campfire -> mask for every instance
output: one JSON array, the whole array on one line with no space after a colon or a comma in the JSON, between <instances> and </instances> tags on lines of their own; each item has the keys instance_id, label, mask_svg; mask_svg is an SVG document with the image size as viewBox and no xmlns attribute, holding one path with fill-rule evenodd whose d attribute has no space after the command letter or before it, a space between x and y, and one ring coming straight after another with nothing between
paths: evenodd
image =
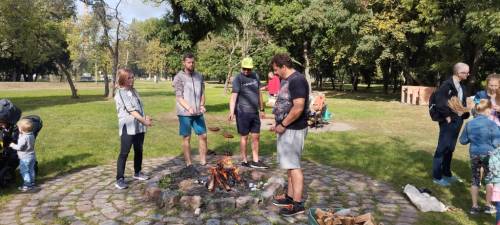
<instances>
[{"instance_id":1,"label":"campfire","mask_svg":"<svg viewBox=\"0 0 500 225\"><path fill-rule=\"evenodd\" d=\"M224 156L219 160L218 160L215 167L209 168L209 179L206 185L209 191L214 192L218 188L228 191L237 184L243 183L243 180L239 174L239 170L237 166L234 165L232 161L230 156Z\"/></svg>"}]
</instances>

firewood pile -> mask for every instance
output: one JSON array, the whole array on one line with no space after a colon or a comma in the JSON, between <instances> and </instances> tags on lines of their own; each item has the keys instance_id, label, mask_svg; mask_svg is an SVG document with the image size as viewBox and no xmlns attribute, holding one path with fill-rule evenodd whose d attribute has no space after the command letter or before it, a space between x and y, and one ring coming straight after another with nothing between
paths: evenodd
<instances>
[{"instance_id":1,"label":"firewood pile","mask_svg":"<svg viewBox=\"0 0 500 225\"><path fill-rule=\"evenodd\" d=\"M344 215L340 215L336 214L333 210L327 210L327 211L320 209L316 209L315 214L315 218L318 224L321 225L375 225L376 223L372 215L369 213L357 216ZM379 225L383 225L381 222Z\"/></svg>"},{"instance_id":2,"label":"firewood pile","mask_svg":"<svg viewBox=\"0 0 500 225\"><path fill-rule=\"evenodd\" d=\"M216 166L209 168L209 179L207 183L207 187L209 191L213 192L218 188L228 191L237 184L242 184L243 180L239 174L239 169L232 162L231 158L229 156L225 156L216 162Z\"/></svg>"}]
</instances>

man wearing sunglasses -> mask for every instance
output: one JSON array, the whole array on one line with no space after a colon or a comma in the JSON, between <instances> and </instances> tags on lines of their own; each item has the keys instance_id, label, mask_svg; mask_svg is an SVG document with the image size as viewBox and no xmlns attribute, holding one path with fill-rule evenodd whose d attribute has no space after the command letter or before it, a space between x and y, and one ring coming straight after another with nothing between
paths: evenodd
<instances>
[{"instance_id":1,"label":"man wearing sunglasses","mask_svg":"<svg viewBox=\"0 0 500 225\"><path fill-rule=\"evenodd\" d=\"M240 136L240 149L242 165L247 167L265 169L269 167L259 160L259 151L260 129L261 123L260 119L264 117L264 107L262 97L260 90L260 80L258 75L252 71L253 67L253 62L252 58L248 57L243 59L241 63L242 71L233 81L232 86L232 92L230 100L230 111L228 119L231 121L236 118L237 129ZM252 155L252 161L248 162L247 157L247 144L249 133L251 137Z\"/></svg>"}]
</instances>

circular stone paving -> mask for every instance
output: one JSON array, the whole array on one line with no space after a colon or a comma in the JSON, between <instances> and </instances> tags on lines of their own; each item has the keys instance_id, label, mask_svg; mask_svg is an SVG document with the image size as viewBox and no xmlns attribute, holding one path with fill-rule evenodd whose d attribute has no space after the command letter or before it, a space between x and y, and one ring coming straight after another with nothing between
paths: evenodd
<instances>
[{"instance_id":1,"label":"circular stone paving","mask_svg":"<svg viewBox=\"0 0 500 225\"><path fill-rule=\"evenodd\" d=\"M145 183L126 178L129 185L129 189L119 190L114 187L116 165L107 165L87 169L57 177L40 185L40 190L33 193L20 193L0 207L0 224L143 224L211 224L215 225L274 224L307 224L307 218L305 214L289 218L285 218L278 215L279 208L270 204L256 209L250 209L246 212L235 214L230 210L223 210L217 213L202 213L197 216L191 212L159 209L154 203L147 200L144 194ZM351 208L356 214L371 212L380 223L403 225L414 224L417 220L417 210L398 192L394 190L388 185L361 174L304 161L303 163L306 188L308 198L306 202L307 207ZM146 174L152 175L159 174L167 174L182 168L183 160L178 157L148 159L144 161L143 170ZM128 161L126 175L130 176L133 163ZM272 165L272 172L282 172L284 178L285 171L281 171ZM263 159L268 162L276 161L269 159Z\"/></svg>"}]
</instances>

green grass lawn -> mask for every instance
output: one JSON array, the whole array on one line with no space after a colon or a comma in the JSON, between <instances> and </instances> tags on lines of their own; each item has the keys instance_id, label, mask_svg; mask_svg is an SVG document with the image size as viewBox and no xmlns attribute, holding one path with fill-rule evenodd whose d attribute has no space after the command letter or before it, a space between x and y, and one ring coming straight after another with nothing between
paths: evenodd
<instances>
[{"instance_id":1,"label":"green grass lawn","mask_svg":"<svg viewBox=\"0 0 500 225\"><path fill-rule=\"evenodd\" d=\"M470 217L467 213L470 206L470 198L468 190L470 183L470 169L467 147L458 145L454 155L452 170L466 181L462 184L456 184L449 188L442 188L432 184L430 174L433 154L437 140L438 125L430 120L425 106L404 105L397 102L400 96L392 95L375 94L365 91L358 93L328 93L329 110L334 113L334 121L345 122L357 128L353 131L316 134L310 133L306 141L305 159L362 173L387 182L399 191L407 183L422 187L430 188L436 196L446 204L458 208L452 212L444 213L421 213L418 224L491 224L495 217L485 215ZM23 115L36 114L41 116L44 122L44 127L37 140L37 155L40 165L39 179L47 179L76 170L114 162L119 150L118 125L113 101L100 97L103 91L99 84L78 84L80 99L70 99L68 87L52 88L9 89L0 87L0 98L9 98L23 110ZM136 86L143 99L146 111L154 120L154 125L148 132L145 143L145 158L151 158L181 154L177 119L175 113L175 97L170 83L164 82L156 84L137 81ZM235 128L225 122L228 109L228 96L224 95L222 85L210 84L207 88L207 126L217 126L234 132ZM238 145L236 138L227 143L222 136L209 133L209 148L221 152L228 148L237 153ZM275 152L274 135L270 132L262 132L262 154L271 155ZM11 198L15 190L14 186L0 191L0 204Z\"/></svg>"}]
</instances>

